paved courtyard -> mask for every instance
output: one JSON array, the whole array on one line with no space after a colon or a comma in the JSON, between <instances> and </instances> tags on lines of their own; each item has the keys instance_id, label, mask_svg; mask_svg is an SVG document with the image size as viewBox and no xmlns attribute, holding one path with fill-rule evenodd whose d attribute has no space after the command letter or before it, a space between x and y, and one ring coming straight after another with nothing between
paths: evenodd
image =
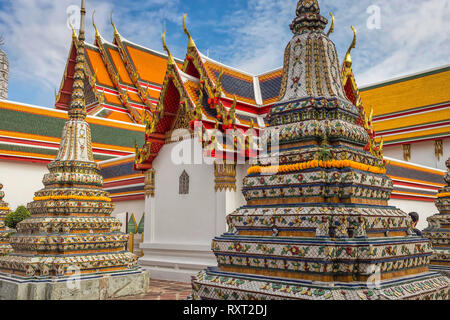
<instances>
[{"instance_id":1,"label":"paved courtyard","mask_svg":"<svg viewBox=\"0 0 450 320\"><path fill-rule=\"evenodd\" d=\"M148 293L143 295L125 297L117 300L185 300L192 292L192 288L190 283L183 283L171 281L165 281L150 279L150 287Z\"/></svg>"}]
</instances>

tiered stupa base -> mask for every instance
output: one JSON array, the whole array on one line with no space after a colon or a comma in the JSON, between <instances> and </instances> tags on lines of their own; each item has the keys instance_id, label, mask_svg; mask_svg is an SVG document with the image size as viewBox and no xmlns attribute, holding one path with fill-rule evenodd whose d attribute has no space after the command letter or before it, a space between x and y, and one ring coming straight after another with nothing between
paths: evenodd
<instances>
[{"instance_id":1,"label":"tiered stupa base","mask_svg":"<svg viewBox=\"0 0 450 320\"><path fill-rule=\"evenodd\" d=\"M150 279L149 272L138 268L134 270L128 270L120 272L102 273L97 273L92 275L88 275L54 278L30 278L7 275L0 273L0 300L103 300L147 293Z\"/></svg>"},{"instance_id":2,"label":"tiered stupa base","mask_svg":"<svg viewBox=\"0 0 450 320\"><path fill-rule=\"evenodd\" d=\"M428 218L430 225L437 226L439 227L434 227L428 228L423 232L425 237L431 240L433 248L433 254L431 258L430 266L430 270L438 272L449 277L450 277L450 214L439 214Z\"/></svg>"},{"instance_id":3,"label":"tiered stupa base","mask_svg":"<svg viewBox=\"0 0 450 320\"><path fill-rule=\"evenodd\" d=\"M8 241L8 234L11 232L5 229L0 231L0 256L6 255L11 253L13 250Z\"/></svg>"},{"instance_id":4,"label":"tiered stupa base","mask_svg":"<svg viewBox=\"0 0 450 320\"><path fill-rule=\"evenodd\" d=\"M449 277L450 277L450 158L445 162L448 169L444 181L448 184L442 188L437 196L436 205L440 213L430 217L427 220L429 224L428 228L424 230L424 237L425 237L431 240L433 247L433 253L431 261L430 269L441 273Z\"/></svg>"},{"instance_id":5,"label":"tiered stupa base","mask_svg":"<svg viewBox=\"0 0 450 320\"><path fill-rule=\"evenodd\" d=\"M15 253L0 258L0 299L54 300L69 299L104 299L146 293L149 285L149 273L136 266L138 257L126 250L128 235L120 232L121 223L118 219L111 217L114 207L108 192L102 190L103 178L100 174L100 167L94 160L92 149L92 139L89 124L85 121L86 111L84 95L85 79L85 56L83 31L80 27L80 40L74 39L77 50L73 87L68 121L64 125L60 147L56 159L48 165L49 173L45 174L43 180L44 188L36 192L32 202L27 205L32 216L17 225L17 232L8 239ZM81 13L85 12L84 6Z\"/></svg>"},{"instance_id":6,"label":"tiered stupa base","mask_svg":"<svg viewBox=\"0 0 450 320\"><path fill-rule=\"evenodd\" d=\"M12 231L5 227L4 222L0 220L0 256L4 256L14 251L13 250L9 243L9 238L8 236Z\"/></svg>"},{"instance_id":7,"label":"tiered stupa base","mask_svg":"<svg viewBox=\"0 0 450 320\"><path fill-rule=\"evenodd\" d=\"M9 243L9 239L8 235L12 232L5 225L4 221L6 217L9 213L10 212L8 203L4 202L3 199L5 195L5 194L2 190L4 185L0 184L0 256L6 255L12 252L13 250Z\"/></svg>"},{"instance_id":8,"label":"tiered stupa base","mask_svg":"<svg viewBox=\"0 0 450 320\"><path fill-rule=\"evenodd\" d=\"M358 282L346 283L336 282L330 283L269 277L263 276L241 275L234 273L223 272L216 268L210 268L198 274L193 280L193 292L192 299L197 300L316 300L417 300L449 300L450 288L450 282L448 278L432 272L428 272L391 280L380 281L379 286L374 284L370 285L366 282Z\"/></svg>"}]
</instances>

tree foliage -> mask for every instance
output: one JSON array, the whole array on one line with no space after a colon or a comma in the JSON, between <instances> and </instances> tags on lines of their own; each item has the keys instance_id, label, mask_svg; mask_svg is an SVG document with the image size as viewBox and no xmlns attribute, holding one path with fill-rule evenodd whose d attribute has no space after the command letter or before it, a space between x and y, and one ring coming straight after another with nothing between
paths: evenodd
<instances>
[{"instance_id":1,"label":"tree foliage","mask_svg":"<svg viewBox=\"0 0 450 320\"><path fill-rule=\"evenodd\" d=\"M22 221L31 216L30 212L29 212L25 206L19 206L16 210L9 213L5 218L5 225L10 228L12 229L16 229L17 224Z\"/></svg>"}]
</instances>

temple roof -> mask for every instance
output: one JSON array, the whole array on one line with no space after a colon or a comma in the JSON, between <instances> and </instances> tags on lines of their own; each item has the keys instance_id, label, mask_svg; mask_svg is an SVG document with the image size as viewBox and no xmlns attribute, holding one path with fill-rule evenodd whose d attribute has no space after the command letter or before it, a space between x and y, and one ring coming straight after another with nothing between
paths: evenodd
<instances>
[{"instance_id":1,"label":"temple roof","mask_svg":"<svg viewBox=\"0 0 450 320\"><path fill-rule=\"evenodd\" d=\"M68 118L67 112L50 108L33 106L10 101L0 100L0 159L6 159L47 163L55 159L61 139L61 133L65 122ZM88 115L86 121L90 124L93 140L93 153L95 161L101 161L134 154L134 142L144 143L144 126L116 120L106 119Z\"/></svg>"},{"instance_id":2,"label":"temple roof","mask_svg":"<svg viewBox=\"0 0 450 320\"><path fill-rule=\"evenodd\" d=\"M386 145L450 137L450 123L449 119L450 97L450 65L431 70L360 88L361 98L366 108L373 106L374 112L373 123L378 137L382 136Z\"/></svg>"},{"instance_id":3,"label":"temple roof","mask_svg":"<svg viewBox=\"0 0 450 320\"><path fill-rule=\"evenodd\" d=\"M167 68L167 54L153 50L127 40L119 33L113 23L114 32L112 42L105 40L93 24L96 31L96 36L93 44L85 42L87 70L86 93L88 114L104 118L134 123L142 123L142 113L144 109L151 110L158 102ZM268 109L258 111L254 108L271 105L277 99L281 85L281 68L261 75L255 75L247 73L215 61L199 52L201 62L214 85L219 75L223 69L223 95L231 100L236 95L237 100L251 108L249 113L267 113ZM56 95L56 108L66 110L69 104L76 57L76 42L74 38L70 49L65 71L60 88ZM183 60L174 58L181 71L183 68Z\"/></svg>"},{"instance_id":4,"label":"temple roof","mask_svg":"<svg viewBox=\"0 0 450 320\"><path fill-rule=\"evenodd\" d=\"M448 115L448 110L450 106L450 65L448 65L414 74L400 77L371 85L358 88L352 68L351 50L356 46L356 30L352 27L354 34L354 39L347 53L342 66L342 79L345 93L350 101L358 106L363 106L366 114L372 114L371 121L378 141L382 138L385 146L440 139L450 137L450 123Z\"/></svg>"}]
</instances>

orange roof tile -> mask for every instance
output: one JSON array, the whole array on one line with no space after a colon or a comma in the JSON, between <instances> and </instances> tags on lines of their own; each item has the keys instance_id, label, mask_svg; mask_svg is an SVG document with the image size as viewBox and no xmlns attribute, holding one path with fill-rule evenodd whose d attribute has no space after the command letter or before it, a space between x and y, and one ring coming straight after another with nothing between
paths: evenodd
<instances>
[{"instance_id":1,"label":"orange roof tile","mask_svg":"<svg viewBox=\"0 0 450 320\"><path fill-rule=\"evenodd\" d=\"M128 85L134 85L131 80L125 65L117 49L109 48L108 49L108 53L110 54L112 62L114 63L115 68L119 74L120 80L124 83Z\"/></svg>"},{"instance_id":2,"label":"orange roof tile","mask_svg":"<svg viewBox=\"0 0 450 320\"><path fill-rule=\"evenodd\" d=\"M199 96L197 93L200 87L199 83L198 83L191 81L186 81L188 82L184 83L186 89L189 95L195 104L198 102Z\"/></svg>"},{"instance_id":3,"label":"orange roof tile","mask_svg":"<svg viewBox=\"0 0 450 320\"><path fill-rule=\"evenodd\" d=\"M101 57L100 55L101 54L96 51L86 48L87 56L93 71L93 73L96 73L97 82L98 84L110 87L114 87L114 84L112 82Z\"/></svg>"},{"instance_id":4,"label":"orange roof tile","mask_svg":"<svg viewBox=\"0 0 450 320\"><path fill-rule=\"evenodd\" d=\"M107 93L106 91L104 95L105 97L105 101L109 103L115 104L117 105L122 106L122 103L117 95Z\"/></svg>"},{"instance_id":5,"label":"orange roof tile","mask_svg":"<svg viewBox=\"0 0 450 320\"><path fill-rule=\"evenodd\" d=\"M167 67L167 58L163 57L140 50L130 46L127 46L128 51L133 62L137 69L140 76L143 80L161 85L163 83Z\"/></svg>"}]
</instances>

